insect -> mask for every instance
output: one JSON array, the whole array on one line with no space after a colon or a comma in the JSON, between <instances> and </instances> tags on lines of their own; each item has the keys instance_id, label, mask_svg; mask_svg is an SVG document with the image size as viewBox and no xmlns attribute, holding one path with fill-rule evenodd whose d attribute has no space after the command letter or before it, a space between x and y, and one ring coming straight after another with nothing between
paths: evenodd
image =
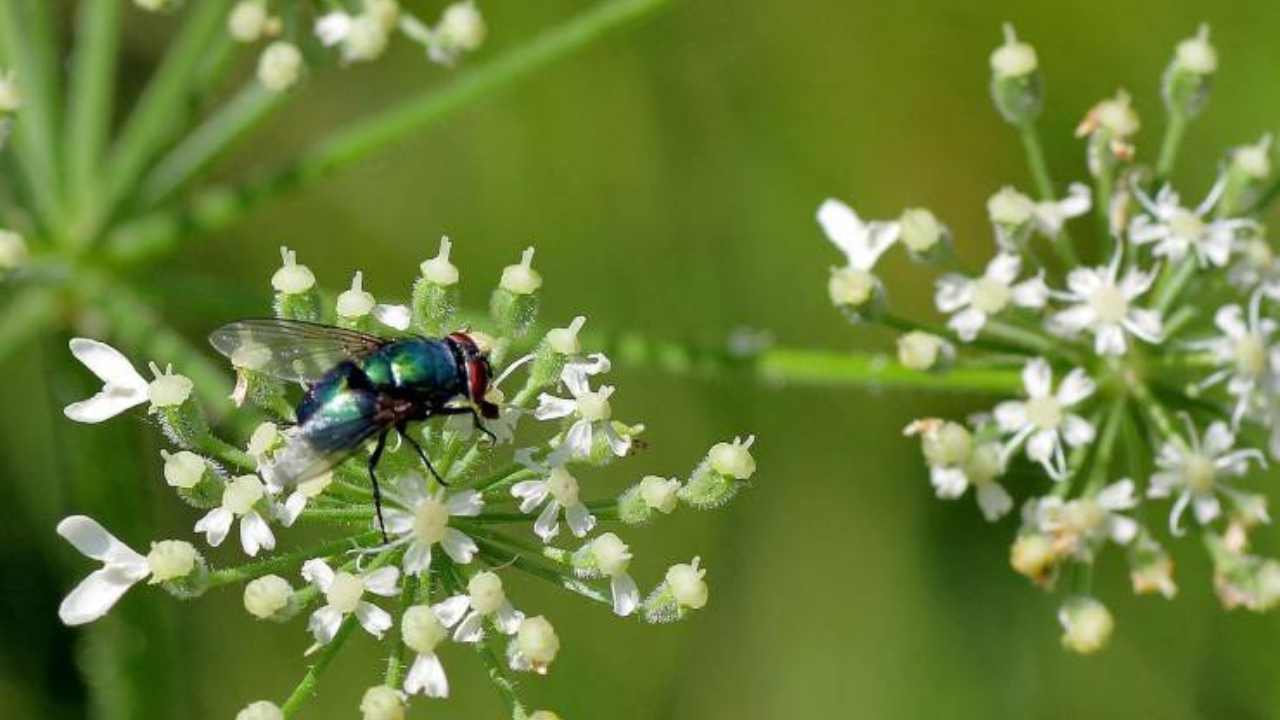
<instances>
[{"instance_id":1,"label":"insect","mask_svg":"<svg viewBox=\"0 0 1280 720\"><path fill-rule=\"evenodd\" d=\"M387 541L377 470L389 433L394 430L411 445L435 478L446 485L417 441L407 431L407 424L437 416L471 414L477 429L493 438L479 418L497 419L499 407L485 399L493 372L486 355L467 332L456 332L441 338L414 336L392 339L315 323L277 319L246 319L223 325L208 337L214 348L237 364L279 379L304 384L306 392L296 408L297 429L263 471L268 481L286 487L308 480L334 467L363 443L376 436L376 445L367 462L379 527Z\"/></svg>"}]
</instances>

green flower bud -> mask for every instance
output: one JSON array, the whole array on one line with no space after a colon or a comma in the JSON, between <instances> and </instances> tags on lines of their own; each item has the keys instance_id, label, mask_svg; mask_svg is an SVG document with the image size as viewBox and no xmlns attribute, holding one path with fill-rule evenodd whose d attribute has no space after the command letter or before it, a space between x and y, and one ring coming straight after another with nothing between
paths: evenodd
<instances>
[{"instance_id":1,"label":"green flower bud","mask_svg":"<svg viewBox=\"0 0 1280 720\"><path fill-rule=\"evenodd\" d=\"M1217 58L1216 51L1209 41L1209 27L1202 23L1196 35L1179 43L1173 59L1164 74L1162 82L1162 96L1169 112L1189 119L1199 114L1207 103L1213 76L1217 68Z\"/></svg>"},{"instance_id":2,"label":"green flower bud","mask_svg":"<svg viewBox=\"0 0 1280 720\"><path fill-rule=\"evenodd\" d=\"M992 53L990 61L992 71L991 92L996 109L1007 122L1016 125L1027 125L1041 112L1043 104L1042 80L1038 71L1038 60L1034 49L1031 45L1019 41L1011 24L1006 23L1003 28L1006 42Z\"/></svg>"},{"instance_id":3,"label":"green flower bud","mask_svg":"<svg viewBox=\"0 0 1280 720\"><path fill-rule=\"evenodd\" d=\"M534 252L534 248L525 249L520 263L508 266L503 271L499 286L492 294L490 304L490 313L504 336L518 338L526 334L533 323L536 316L538 305L538 291L542 284L541 275L531 267Z\"/></svg>"},{"instance_id":4,"label":"green flower bud","mask_svg":"<svg viewBox=\"0 0 1280 720\"><path fill-rule=\"evenodd\" d=\"M420 264L421 275L413 286L411 304L414 330L425 335L436 336L443 335L451 329L459 302L459 270L450 262L451 240L445 235L440 241L439 250L436 256Z\"/></svg>"},{"instance_id":5,"label":"green flower bud","mask_svg":"<svg viewBox=\"0 0 1280 720\"><path fill-rule=\"evenodd\" d=\"M697 509L711 509L728 503L755 472L755 462L749 451L754 441L754 435L744 441L737 437L732 443L720 443L712 448L705 459L694 471L686 485L677 492L680 500Z\"/></svg>"},{"instance_id":6,"label":"green flower bud","mask_svg":"<svg viewBox=\"0 0 1280 720\"><path fill-rule=\"evenodd\" d=\"M315 276L307 266L296 264L296 253L282 246L281 251L283 263L281 268L272 276L271 283L276 292L274 306L275 313L278 318L313 322L323 322L323 316L320 296L316 288Z\"/></svg>"}]
</instances>

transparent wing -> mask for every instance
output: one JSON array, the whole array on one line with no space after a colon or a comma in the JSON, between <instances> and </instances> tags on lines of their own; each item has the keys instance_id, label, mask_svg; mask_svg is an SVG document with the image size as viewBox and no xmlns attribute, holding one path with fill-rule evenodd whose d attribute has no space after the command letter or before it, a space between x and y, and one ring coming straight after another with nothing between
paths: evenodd
<instances>
[{"instance_id":1,"label":"transparent wing","mask_svg":"<svg viewBox=\"0 0 1280 720\"><path fill-rule=\"evenodd\" d=\"M343 413L337 414L321 410L287 433L286 443L263 470L264 478L275 487L289 487L319 475L342 461L356 450L363 442L387 427L378 414L378 398L375 393L361 390L348 390L336 402L342 406Z\"/></svg>"},{"instance_id":2,"label":"transparent wing","mask_svg":"<svg viewBox=\"0 0 1280 720\"><path fill-rule=\"evenodd\" d=\"M266 318L240 320L220 327L209 335L210 344L237 366L258 371L283 380L305 383L314 382L340 362L363 358L385 344L387 340L361 332L308 322Z\"/></svg>"}]
</instances>

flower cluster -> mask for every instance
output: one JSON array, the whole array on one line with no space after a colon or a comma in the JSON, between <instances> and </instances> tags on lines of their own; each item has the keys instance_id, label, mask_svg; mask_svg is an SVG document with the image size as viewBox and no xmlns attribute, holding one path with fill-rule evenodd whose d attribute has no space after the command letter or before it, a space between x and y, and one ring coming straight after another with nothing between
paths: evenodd
<instances>
[{"instance_id":1,"label":"flower cluster","mask_svg":"<svg viewBox=\"0 0 1280 720\"><path fill-rule=\"evenodd\" d=\"M852 320L882 324L897 331L900 372L954 379L947 385L1011 396L964 420L925 418L909 424L906 433L920 438L934 491L942 499L960 498L971 486L982 516L995 523L1022 503L1010 556L1012 567L1045 589L1066 587L1060 615L1065 647L1084 654L1103 648L1115 624L1105 605L1090 593L1092 565L1103 550L1117 547L1129 558L1134 592L1174 596L1173 561L1164 544L1185 534L1188 508L1214 563L1216 589L1225 606L1265 610L1280 603L1280 563L1248 554L1249 531L1270 521L1260 479L1280 453L1280 349L1275 318L1280 302L1280 266L1259 215L1278 189L1270 137L1230 150L1199 204L1186 204L1168 180L1186 127L1203 109L1218 61L1206 29L1181 43L1162 80L1169 129L1153 165L1144 164L1133 139L1140 120L1124 90L1090 109L1079 126L1090 184L1074 183L1060 197L1044 162L1034 121L1044 105L1036 51L1006 27L1006 42L991 55L993 99L1000 114L1023 136L1038 200L1010 186L1000 189L986 202L993 241L984 269L970 270L953 252L950 230L928 210L910 208L895 220L865 221L838 199L822 202L816 220L848 262L831 272L830 300ZM895 315L874 266L893 245L902 245L913 260L937 270L935 305L945 322L934 325Z\"/></svg>"},{"instance_id":2,"label":"flower cluster","mask_svg":"<svg viewBox=\"0 0 1280 720\"><path fill-rule=\"evenodd\" d=\"M193 528L208 551L182 539L153 542L146 554L135 551L86 515L66 518L56 530L81 552L103 564L66 596L59 615L69 626L95 621L142 579L186 599L227 585L242 585L244 608L257 620L283 622L306 617L309 652L331 657L358 631L392 639L386 673L364 697L360 709L369 718L399 717L413 696L447 697L451 646L473 646L517 718L532 717L516 696L511 673L547 674L561 647L552 622L517 600L518 575L546 582L599 604L618 615L657 623L678 620L708 603L708 588L699 558L673 565L644 595L632 570L633 549L617 534L687 506L698 511L727 503L755 473L751 438L715 444L686 478L646 476L616 497L589 498L592 471L630 457L643 427L614 417L615 389L599 382L611 369L605 354L585 352L579 336L585 317L539 335L533 328L542 284L531 249L505 271L491 297L490 315L464 331L500 372L484 396L485 420L471 412L479 399L458 395L443 410L450 417L407 425L390 443L359 441L320 461L295 420L294 389L271 369L307 361L318 348L249 335L229 355L238 380L232 401L262 421L245 437L232 441L213 431L187 377L152 363L150 381L120 352L99 341L76 338L70 351L104 383L100 393L64 408L68 419L95 424L145 404L176 449L161 452L164 480L194 509ZM314 274L289 251L271 281L277 318L331 325L344 337L440 337L457 329L459 275L445 238L436 257L423 262L408 305L379 304L363 286L361 273L335 301L318 289ZM241 718L290 717L308 696L324 661L281 706L263 700L244 708ZM328 534L316 545L289 548L285 536L293 525L321 526ZM233 550L221 549L221 563L205 556L226 545L236 545L253 561L237 564ZM307 473L284 473L302 454L311 465ZM369 482L370 463L376 463L381 492ZM522 347L529 353L508 361Z\"/></svg>"}]
</instances>

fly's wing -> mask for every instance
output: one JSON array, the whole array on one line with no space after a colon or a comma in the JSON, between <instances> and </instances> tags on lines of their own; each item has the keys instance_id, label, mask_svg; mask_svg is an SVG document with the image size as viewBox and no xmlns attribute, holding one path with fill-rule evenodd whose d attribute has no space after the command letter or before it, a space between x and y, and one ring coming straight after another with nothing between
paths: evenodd
<instances>
[{"instance_id":1,"label":"fly's wing","mask_svg":"<svg viewBox=\"0 0 1280 720\"><path fill-rule=\"evenodd\" d=\"M261 372L279 379L307 384L320 379L325 373L344 360L358 360L370 354L389 341L361 332L308 322L277 319L246 319L224 325L210 334L209 339L213 347L230 359L235 366Z\"/></svg>"},{"instance_id":2,"label":"fly's wing","mask_svg":"<svg viewBox=\"0 0 1280 720\"><path fill-rule=\"evenodd\" d=\"M376 414L377 399L374 393L366 391L348 391L344 396L342 412L338 417L325 413L319 413L288 433L285 445L277 451L271 462L260 469L267 483L277 490L290 487L315 477L334 467L348 457L365 441L385 428L385 424L379 421Z\"/></svg>"}]
</instances>

